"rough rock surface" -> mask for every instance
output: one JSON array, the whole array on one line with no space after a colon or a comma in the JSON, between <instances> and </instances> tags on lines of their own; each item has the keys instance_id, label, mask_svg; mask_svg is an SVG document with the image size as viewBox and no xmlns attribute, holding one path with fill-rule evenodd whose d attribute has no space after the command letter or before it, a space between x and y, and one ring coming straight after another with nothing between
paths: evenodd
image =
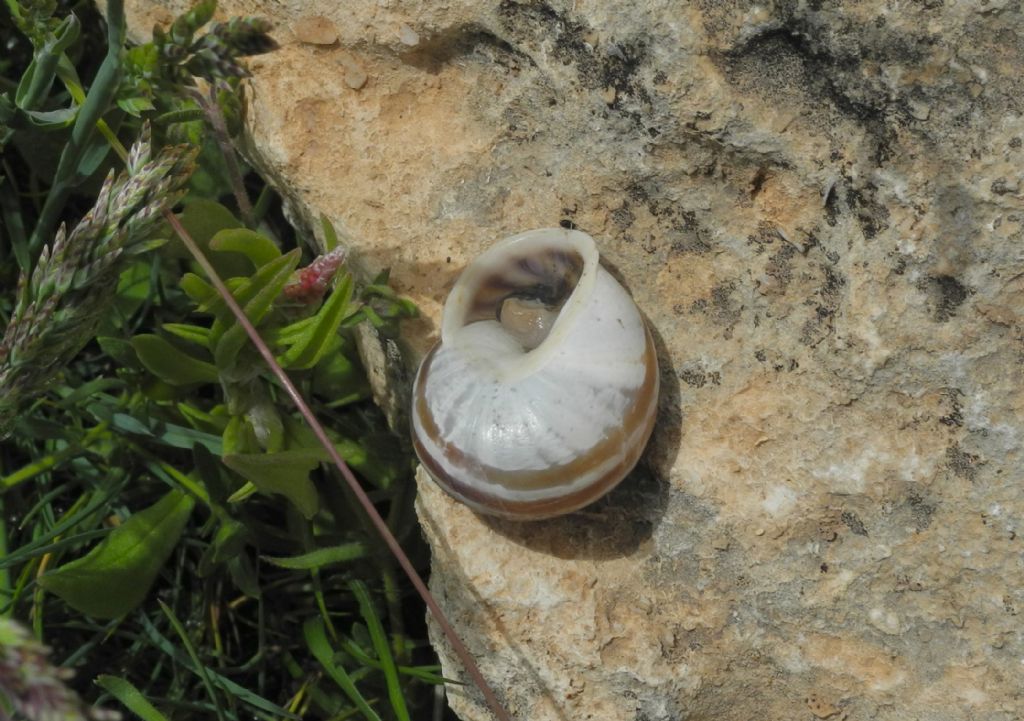
<instances>
[{"instance_id":1,"label":"rough rock surface","mask_svg":"<svg viewBox=\"0 0 1024 721\"><path fill-rule=\"evenodd\" d=\"M432 587L517 720L1018 719L1024 714L1024 18L1020 0L783 0L607 1L222 0L222 14L259 13L277 22L281 51L255 61L248 121L250 154L280 185L301 217L331 216L367 270L392 267L392 278L425 312L407 338L415 356L431 343L445 292L468 259L496 239L527 228L571 223L597 237L605 262L628 286L656 332L663 368L661 417L643 468L608 499L569 518L525 525L481 519L421 481L419 510L434 553ZM140 33L185 5L164 0L164 7L132 2L131 20ZM453 690L452 706L466 720L489 718L471 688ZM447 676L462 674L439 639Z\"/></svg>"}]
</instances>

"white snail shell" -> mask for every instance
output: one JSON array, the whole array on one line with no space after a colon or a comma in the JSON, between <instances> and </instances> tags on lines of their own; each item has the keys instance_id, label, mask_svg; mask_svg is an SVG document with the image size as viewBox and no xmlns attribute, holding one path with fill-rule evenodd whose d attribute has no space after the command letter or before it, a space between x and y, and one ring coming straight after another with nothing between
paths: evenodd
<instances>
[{"instance_id":1,"label":"white snail shell","mask_svg":"<svg viewBox=\"0 0 1024 721\"><path fill-rule=\"evenodd\" d=\"M479 512L519 519L547 518L580 509L615 487L635 465L651 433L655 419L659 385L657 358L652 338L632 298L600 264L594 239L579 231L555 228L530 231L499 241L468 266L456 282L443 308L440 342L423 359L414 384L412 418L414 447L423 465L441 488Z\"/></svg>"}]
</instances>

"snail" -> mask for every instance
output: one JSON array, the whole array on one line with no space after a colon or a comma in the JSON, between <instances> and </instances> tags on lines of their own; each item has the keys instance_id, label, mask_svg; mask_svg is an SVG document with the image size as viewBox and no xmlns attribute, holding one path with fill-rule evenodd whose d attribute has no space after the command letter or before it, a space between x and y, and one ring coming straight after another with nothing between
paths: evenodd
<instances>
[{"instance_id":1,"label":"snail","mask_svg":"<svg viewBox=\"0 0 1024 721\"><path fill-rule=\"evenodd\" d=\"M633 469L653 429L659 389L658 363L653 340L641 314L626 290L600 265L595 240L581 231L554 228L529 231L499 241L467 266L455 284L443 307L440 340L422 360L413 388L412 428L415 451L431 477L448 493L480 513L525 520L547 518L578 510L610 491Z\"/></svg>"}]
</instances>

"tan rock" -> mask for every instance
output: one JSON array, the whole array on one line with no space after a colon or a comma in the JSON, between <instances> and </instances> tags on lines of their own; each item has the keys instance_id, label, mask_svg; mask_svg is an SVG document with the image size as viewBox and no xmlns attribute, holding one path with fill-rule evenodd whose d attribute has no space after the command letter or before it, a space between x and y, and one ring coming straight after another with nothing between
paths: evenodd
<instances>
[{"instance_id":1,"label":"tan rock","mask_svg":"<svg viewBox=\"0 0 1024 721\"><path fill-rule=\"evenodd\" d=\"M330 19L319 15L307 15L299 18L290 26L297 40L301 42L316 45L331 45L338 41L337 28Z\"/></svg>"},{"instance_id":2,"label":"tan rock","mask_svg":"<svg viewBox=\"0 0 1024 721\"><path fill-rule=\"evenodd\" d=\"M628 286L656 333L663 368L661 417L643 467L608 499L570 517L525 526L479 518L420 477L419 512L434 553L432 587L517 720L580 719L1012 719L1024 716L1021 685L1024 525L1024 200L1020 193L1024 154L1024 20L1018 3L766 2L415 2L407 0L288 3L221 0L223 15L260 12L278 24L282 49L253 63L246 151L286 195L299 222L330 216L368 273L390 265L398 289L420 303L424 319L406 327L410 362L436 338L441 302L464 263L496 239L532 227L572 223L596 237L606 262ZM286 28L313 14L337 27L338 45L311 45L290 37ZM139 33L184 2L132 3L129 16ZM472 687L450 689L453 706L463 719L488 719ZM401 406L403 376L392 363L389 393ZM444 643L436 639L448 676L462 676ZM349 62L373 80L353 85Z\"/></svg>"}]
</instances>

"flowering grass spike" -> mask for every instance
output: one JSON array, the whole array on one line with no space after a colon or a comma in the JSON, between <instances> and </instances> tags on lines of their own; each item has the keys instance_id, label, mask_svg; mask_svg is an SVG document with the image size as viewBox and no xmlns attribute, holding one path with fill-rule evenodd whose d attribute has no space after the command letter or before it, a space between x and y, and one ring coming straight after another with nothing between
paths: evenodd
<instances>
[{"instance_id":1,"label":"flowering grass spike","mask_svg":"<svg viewBox=\"0 0 1024 721\"><path fill-rule=\"evenodd\" d=\"M184 147L167 147L153 159L148 130L144 130L138 142L131 149L126 170L115 178L113 171L107 176L94 206L69 234L62 224L52 243L44 247L31 274L20 276L16 306L0 344L0 438L9 431L10 422L23 401L45 391L47 381L91 339L101 318L109 308L123 259L154 246L148 242L165 209L171 208L184 193L184 186L194 167L195 151Z\"/></svg>"}]
</instances>

